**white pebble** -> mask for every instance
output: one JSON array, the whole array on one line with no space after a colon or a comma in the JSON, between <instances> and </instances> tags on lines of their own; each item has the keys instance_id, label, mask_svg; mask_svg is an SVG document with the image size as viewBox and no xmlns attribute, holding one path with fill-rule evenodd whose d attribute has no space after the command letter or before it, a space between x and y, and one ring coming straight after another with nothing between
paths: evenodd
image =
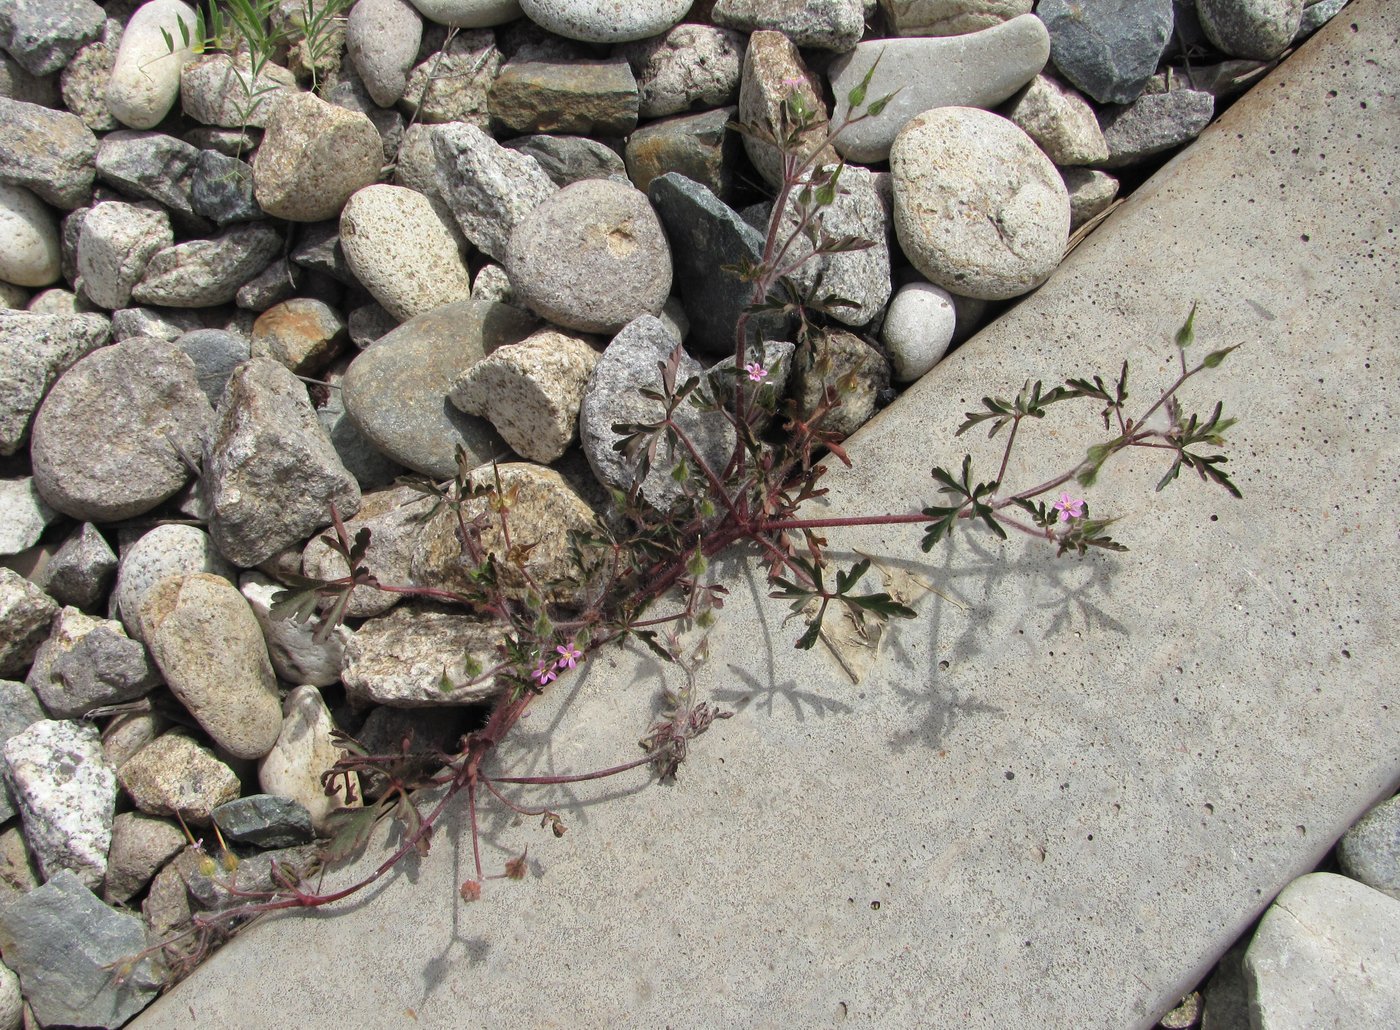
<instances>
[{"instance_id":1,"label":"white pebble","mask_svg":"<svg viewBox=\"0 0 1400 1030\"><path fill-rule=\"evenodd\" d=\"M892 360L894 381L902 384L911 383L925 374L943 357L954 335L956 316L952 296L942 288L926 282L914 282L901 288L890 303L882 329L882 335Z\"/></svg>"},{"instance_id":2,"label":"white pebble","mask_svg":"<svg viewBox=\"0 0 1400 1030\"><path fill-rule=\"evenodd\" d=\"M109 79L106 97L108 109L115 118L130 129L152 129L169 113L179 95L181 68L194 58L196 15L193 9L179 0L150 0L133 14L122 37ZM187 33L191 45L183 45Z\"/></svg>"},{"instance_id":3,"label":"white pebble","mask_svg":"<svg viewBox=\"0 0 1400 1030\"><path fill-rule=\"evenodd\" d=\"M0 184L0 280L19 286L34 287L45 286L57 280L60 274L60 250L58 226L55 214L34 195L22 187Z\"/></svg>"}]
</instances>

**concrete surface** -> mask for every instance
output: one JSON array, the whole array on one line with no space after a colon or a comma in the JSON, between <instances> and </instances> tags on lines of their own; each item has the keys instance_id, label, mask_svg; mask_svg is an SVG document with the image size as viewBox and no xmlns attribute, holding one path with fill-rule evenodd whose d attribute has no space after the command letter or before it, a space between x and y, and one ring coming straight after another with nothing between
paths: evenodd
<instances>
[{"instance_id":1,"label":"concrete surface","mask_svg":"<svg viewBox=\"0 0 1400 1030\"><path fill-rule=\"evenodd\" d=\"M949 358L851 443L856 469L831 476L833 509L858 514L932 503L931 461L954 465L968 447L989 477L998 452L979 433L953 440L958 418L986 392L1013 393L1025 378L1114 373L1129 356L1138 399L1171 375L1171 334L1199 298L1199 348L1245 344L1214 377L1187 392L1188 405L1206 412L1218 396L1241 421L1231 452L1243 503L1190 478L1154 495L1155 462L1111 470L1089 498L1095 514L1121 513L1130 553L1059 561L1033 541L998 542L974 531L931 556L924 573L955 603L930 594L863 683L853 687L825 653L792 650L799 629L755 581L737 576L698 683L706 697L737 712L697 742L676 786L652 787L641 774L524 796L559 806L571 830L562 840L484 805L485 858L494 869L529 845L529 879L489 881L482 901L465 906L456 889L470 874L470 847L460 822L446 828L423 863L340 915L270 920L242 936L135 1023L136 1027L820 1026L1147 1027L1191 988L1282 887L1313 866L1347 825L1400 782L1395 412L1400 142L1400 4L1358 0L1133 197L1036 293ZM665 673L647 657L612 651L552 691L500 759L515 774L593 769L635 756ZM1093 443L1097 412L1087 406L1028 429L1008 478L1025 485ZM831 533L833 544L917 560L918 529Z\"/></svg>"}]
</instances>

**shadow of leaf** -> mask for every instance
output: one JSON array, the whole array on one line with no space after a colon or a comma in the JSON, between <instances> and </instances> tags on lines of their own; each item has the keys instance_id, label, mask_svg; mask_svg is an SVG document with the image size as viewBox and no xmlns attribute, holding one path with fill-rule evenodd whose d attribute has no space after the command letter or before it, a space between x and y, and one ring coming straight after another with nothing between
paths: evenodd
<instances>
[{"instance_id":1,"label":"shadow of leaf","mask_svg":"<svg viewBox=\"0 0 1400 1030\"><path fill-rule=\"evenodd\" d=\"M712 696L718 702L738 713L753 705L773 716L775 699L781 698L789 704L797 721L802 723L808 713L820 718L830 714L849 714L855 710L852 706L813 691L800 689L792 679L782 684L764 685L757 677L730 663L727 667L733 675L747 685L748 689L723 689L714 691Z\"/></svg>"}]
</instances>

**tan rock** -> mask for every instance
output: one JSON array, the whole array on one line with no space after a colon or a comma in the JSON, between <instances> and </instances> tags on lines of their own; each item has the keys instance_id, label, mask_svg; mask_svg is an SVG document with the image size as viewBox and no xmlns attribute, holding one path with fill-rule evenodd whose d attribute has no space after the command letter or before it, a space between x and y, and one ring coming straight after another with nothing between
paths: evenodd
<instances>
[{"instance_id":1,"label":"tan rock","mask_svg":"<svg viewBox=\"0 0 1400 1030\"><path fill-rule=\"evenodd\" d=\"M266 132L253 163L255 200L269 216L310 223L335 217L353 193L377 180L383 160L383 146L379 133L366 115L329 104L309 93L296 93L278 97L268 119Z\"/></svg>"},{"instance_id":2,"label":"tan rock","mask_svg":"<svg viewBox=\"0 0 1400 1030\"><path fill-rule=\"evenodd\" d=\"M331 735L335 725L318 689L305 684L290 691L284 703L282 725L276 744L259 762L258 772L260 788L266 793L289 797L301 803L310 813L313 827L319 832L325 831L328 816L339 807L362 807L358 776L352 773L353 800L347 802L343 780L336 780L337 794L327 795L320 778L341 758L343 751L334 744Z\"/></svg>"},{"instance_id":3,"label":"tan rock","mask_svg":"<svg viewBox=\"0 0 1400 1030\"><path fill-rule=\"evenodd\" d=\"M260 758L275 745L283 721L275 681L262 633L251 609L236 587L221 577L200 573L162 580L147 595L138 614L143 636L171 691L218 744L237 758Z\"/></svg>"},{"instance_id":4,"label":"tan rock","mask_svg":"<svg viewBox=\"0 0 1400 1030\"><path fill-rule=\"evenodd\" d=\"M349 697L359 703L411 708L467 704L488 699L499 690L492 676L473 682L500 661L501 629L463 611L419 602L403 605L385 616L367 621L347 646L342 679Z\"/></svg>"},{"instance_id":5,"label":"tan rock","mask_svg":"<svg viewBox=\"0 0 1400 1030\"><path fill-rule=\"evenodd\" d=\"M251 355L270 357L297 375L314 376L322 370L343 350L348 337L345 322L333 308L321 301L306 297L295 297L274 305L258 317L254 323L251 341Z\"/></svg>"},{"instance_id":6,"label":"tan rock","mask_svg":"<svg viewBox=\"0 0 1400 1030\"><path fill-rule=\"evenodd\" d=\"M546 328L519 343L502 347L468 369L453 385L448 397L461 411L487 418L516 453L535 462L548 463L560 457L576 438L579 410L587 383L600 355L586 337Z\"/></svg>"},{"instance_id":7,"label":"tan rock","mask_svg":"<svg viewBox=\"0 0 1400 1030\"><path fill-rule=\"evenodd\" d=\"M578 598L592 569L577 566L569 535L594 529L593 512L557 471L524 462L497 466L507 506L503 515L493 509L490 497L475 498L463 504L463 515L469 524L479 517L485 525L480 534L480 550L497 558L500 587L507 596L523 599L537 585L548 600L568 602ZM463 560L463 550L457 534L457 515L446 507L426 524L413 557L414 579L422 585L466 592L475 588L469 574L472 562ZM487 467L477 470L469 479L474 486L493 485L493 468ZM510 549L502 525L503 517L509 531Z\"/></svg>"},{"instance_id":8,"label":"tan rock","mask_svg":"<svg viewBox=\"0 0 1400 1030\"><path fill-rule=\"evenodd\" d=\"M636 80L627 61L621 57L597 61L511 61L503 67L491 89L489 103L491 117L513 133L546 133L621 136L630 133L637 125L639 96Z\"/></svg>"},{"instance_id":9,"label":"tan rock","mask_svg":"<svg viewBox=\"0 0 1400 1030\"><path fill-rule=\"evenodd\" d=\"M759 126L781 136L783 125L791 125L789 97L797 97L793 102L814 113L815 123L798 138L795 154L802 160L820 151L820 162L834 164L839 160L835 151L826 143L828 114L817 77L807 70L796 47L782 33L764 30L752 34L745 54L739 99L739 120L746 124ZM752 163L768 183L776 188L782 186L782 154L775 146L746 135L743 142Z\"/></svg>"},{"instance_id":10,"label":"tan rock","mask_svg":"<svg viewBox=\"0 0 1400 1030\"><path fill-rule=\"evenodd\" d=\"M209 825L214 808L239 796L240 784L237 775L211 752L183 733L177 731L162 735L125 762L117 774L123 787L138 809L151 816L177 816L192 825Z\"/></svg>"}]
</instances>

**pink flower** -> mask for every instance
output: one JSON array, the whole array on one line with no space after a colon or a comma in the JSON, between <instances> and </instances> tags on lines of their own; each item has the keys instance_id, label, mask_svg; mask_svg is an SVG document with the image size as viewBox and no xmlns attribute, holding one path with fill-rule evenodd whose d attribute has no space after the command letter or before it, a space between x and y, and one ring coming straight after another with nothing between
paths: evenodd
<instances>
[{"instance_id":1,"label":"pink flower","mask_svg":"<svg viewBox=\"0 0 1400 1030\"><path fill-rule=\"evenodd\" d=\"M1085 510L1085 500L1072 498L1068 492L1063 492L1060 496L1059 500L1054 503L1053 508L1059 512L1059 522L1067 523L1074 519L1082 517Z\"/></svg>"},{"instance_id":2,"label":"pink flower","mask_svg":"<svg viewBox=\"0 0 1400 1030\"><path fill-rule=\"evenodd\" d=\"M554 663L548 662L542 657L530 674L539 686L545 686L557 678L557 672Z\"/></svg>"},{"instance_id":3,"label":"pink flower","mask_svg":"<svg viewBox=\"0 0 1400 1030\"><path fill-rule=\"evenodd\" d=\"M572 641L568 645L558 645L555 650L561 656L555 663L556 668L563 669L571 669L576 667L577 662L582 656L582 652L575 647Z\"/></svg>"},{"instance_id":4,"label":"pink flower","mask_svg":"<svg viewBox=\"0 0 1400 1030\"><path fill-rule=\"evenodd\" d=\"M749 380L753 382L761 382L767 377L768 371L760 362L754 361L745 365L744 370L747 374Z\"/></svg>"},{"instance_id":5,"label":"pink flower","mask_svg":"<svg viewBox=\"0 0 1400 1030\"><path fill-rule=\"evenodd\" d=\"M807 84L807 80L802 76L790 76L781 79L781 86L787 89L798 89Z\"/></svg>"}]
</instances>

